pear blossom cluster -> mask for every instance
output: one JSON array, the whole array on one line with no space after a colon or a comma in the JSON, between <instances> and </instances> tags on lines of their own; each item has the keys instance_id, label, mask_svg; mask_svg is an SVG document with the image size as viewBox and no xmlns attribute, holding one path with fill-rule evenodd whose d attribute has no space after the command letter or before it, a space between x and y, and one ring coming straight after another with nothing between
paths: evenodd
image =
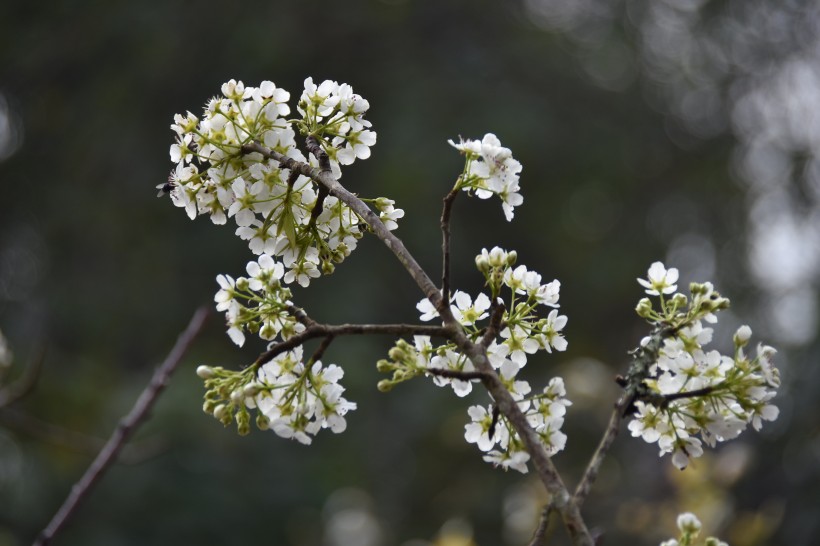
<instances>
[{"instance_id":1,"label":"pear blossom cluster","mask_svg":"<svg viewBox=\"0 0 820 546\"><path fill-rule=\"evenodd\" d=\"M235 279L227 275L220 275L216 278L221 289L215 294L216 310L225 312L228 335L235 344L241 347L245 343L245 333L258 334L261 339L271 341L279 337L286 339L304 330L304 325L298 322L291 312L291 292L283 283L297 282L305 287L311 276L318 276L318 271L314 269L292 269L286 273L283 264L265 253L255 261L248 262L246 269L249 276Z\"/></svg>"},{"instance_id":2,"label":"pear blossom cluster","mask_svg":"<svg viewBox=\"0 0 820 546\"><path fill-rule=\"evenodd\" d=\"M660 309L656 310L647 297L638 304L638 313L652 324L668 330L657 348L656 359L648 370L648 378L643 382L647 390L635 403L635 415L629 426L632 435L650 443L657 443L662 456L670 452L674 465L681 469L703 453L703 443L713 448L717 443L735 438L750 424L758 431L764 421L773 421L779 416L778 408L771 403L780 384L779 371L773 366L774 348L759 343L754 356L746 353L752 332L748 326L739 327L733 338L734 350L731 355L722 355L719 351L706 347L713 339L713 329L703 324L717 322L716 312L728 307L729 301L714 290L712 283L690 284L691 298L676 292L677 269L667 269L658 261L650 266L647 279L638 279L648 294L660 298ZM646 337L642 345L647 346L652 342Z\"/></svg>"},{"instance_id":3,"label":"pear blossom cluster","mask_svg":"<svg viewBox=\"0 0 820 546\"><path fill-rule=\"evenodd\" d=\"M341 84L327 79L317 86L310 77L304 81L304 90L296 107L303 120L296 122L303 134L320 137L320 144L329 157L332 171L338 179L341 175L340 165L350 165L357 159L366 159L370 157L370 149L376 142L376 133L370 129L371 123L363 117L369 107L368 101L355 93L348 84Z\"/></svg>"},{"instance_id":4,"label":"pear blossom cluster","mask_svg":"<svg viewBox=\"0 0 820 546\"><path fill-rule=\"evenodd\" d=\"M206 392L204 411L212 415L226 426L235 421L241 435L247 434L250 429L251 410L256 410L255 423L260 430L273 430L278 436L296 440L303 444L310 444L317 433L323 429L329 429L335 433L342 433L347 427L345 415L356 408L356 404L348 401L342 395L345 389L338 383L344 374L343 369L333 363L325 367L320 360L304 363L302 347L293 350L281 353L257 369L252 367L236 372L217 367L200 366L196 372L205 380Z\"/></svg>"},{"instance_id":5,"label":"pear blossom cluster","mask_svg":"<svg viewBox=\"0 0 820 546\"><path fill-rule=\"evenodd\" d=\"M466 156L465 167L456 184L456 189L472 192L480 199L487 199L496 194L501 200L504 213L507 221L511 221L514 216L514 207L523 203L523 197L519 192L519 177L522 167L520 163L512 157L511 150L502 146L498 138L493 133L487 133L482 140L461 140L457 143L452 140L447 141Z\"/></svg>"},{"instance_id":6,"label":"pear blossom cluster","mask_svg":"<svg viewBox=\"0 0 820 546\"><path fill-rule=\"evenodd\" d=\"M494 247L490 252L485 248L476 258L476 266L484 276L489 293L480 293L474 298L466 292L455 290L449 298L450 310L472 340L476 341L485 335L488 320L497 307L502 309L497 338L490 341L486 350L489 361L512 396L528 414L549 451L554 453L563 448L566 438L560 431L565 407L570 402L564 399L563 382L557 377L541 395L529 396L532 390L528 382L518 378L518 374L527 363L529 356L541 350L548 352L566 350L567 344L562 332L568 317L559 314L560 283L557 279L543 284L541 275L523 265L516 266L517 252ZM388 353L389 358L378 362L379 371L393 373L392 378L379 381L379 388L384 391L392 389L396 384L421 375L432 376L435 385L451 387L457 396L464 397L471 393L474 379L462 376L475 371L473 364L451 341L434 347L429 336L415 335L412 343L401 338ZM484 459L504 467L525 471L528 457L521 440L513 431L511 425L502 419L492 434L478 445L488 452ZM430 301L424 298L417 305L421 321L429 321L440 315ZM490 413L477 406L469 410L474 425ZM541 305L551 309L545 318L539 315ZM498 449L493 449L488 442L493 438L498 444ZM490 430L488 422L482 421L486 433Z\"/></svg>"},{"instance_id":7,"label":"pear blossom cluster","mask_svg":"<svg viewBox=\"0 0 820 546\"><path fill-rule=\"evenodd\" d=\"M671 539L661 542L659 546L694 546L698 543L696 541L699 536L703 526L697 516L690 512L686 512L678 515L677 520L677 524L680 534L678 539ZM703 543L704 546L728 546L728 544L714 537L707 537Z\"/></svg>"},{"instance_id":8,"label":"pear blossom cluster","mask_svg":"<svg viewBox=\"0 0 820 546\"><path fill-rule=\"evenodd\" d=\"M349 85L326 81L317 86L308 78L297 109L302 119L288 119L290 94L268 80L253 88L233 79L222 85L221 95L208 100L201 118L190 112L175 115L171 127L177 138L170 150L171 161L176 164L167 182L158 186L161 195L168 194L174 205L184 209L190 218L207 214L215 224L226 224L231 217L236 225L236 235L247 242L253 253L274 256L303 279L316 276L312 272L328 274L354 250L362 234L358 215L336 198L321 193L309 178L282 166L277 161L245 147L254 144L260 144L291 159L316 166L319 162L312 154L308 160L296 144L296 132L316 139L328 155L334 176L341 176L340 165L367 158L377 136L364 116L369 106L367 101L353 92ZM395 228L403 210L390 208L383 216L390 227Z\"/></svg>"},{"instance_id":9,"label":"pear blossom cluster","mask_svg":"<svg viewBox=\"0 0 820 546\"><path fill-rule=\"evenodd\" d=\"M526 464L530 457L520 437L506 418L498 413L494 413L492 406L486 407L475 405L468 408L468 414L472 421L465 426L465 440L469 443L474 443L484 454L484 460L506 470L513 469L523 473L528 471ZM553 455L565 448L567 437L561 430L567 407L572 404L567 398L562 378L554 377L542 393L522 399L518 403L519 407L525 414L529 424L540 438L544 445L548 454Z\"/></svg>"}]
</instances>

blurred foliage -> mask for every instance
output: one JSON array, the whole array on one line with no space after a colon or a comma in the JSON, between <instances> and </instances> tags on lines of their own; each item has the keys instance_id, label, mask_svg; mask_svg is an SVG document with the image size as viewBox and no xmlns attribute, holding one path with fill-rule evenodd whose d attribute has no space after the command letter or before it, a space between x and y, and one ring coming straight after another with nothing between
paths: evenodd
<instances>
[{"instance_id":1,"label":"blurred foliage","mask_svg":"<svg viewBox=\"0 0 820 546\"><path fill-rule=\"evenodd\" d=\"M617 392L611 377L625 369L626 353L644 334L633 308L641 293L635 281L659 257L680 268L683 282L712 279L736 310L717 334L728 348L731 330L744 321L773 344L790 342L778 423L724 446L681 474L643 442L621 437L585 508L589 523L605 533L607 544L656 543L674 530L674 514L683 509L698 513L709 532L740 546L773 543L809 544L820 540L820 436L816 317L789 314L809 329L797 342L771 325L773 313L757 305L770 292L753 259L752 185L732 168L745 137L731 128L731 92L767 73L731 61L712 86L723 99L707 111L675 94L706 71L662 56L683 51L674 17L667 33L652 34L653 2L443 0L439 1L259 2L11 2L0 5L0 321L21 367L46 347L46 363L35 391L11 409L72 431L105 438L134 400L196 306L213 298L217 273L239 274L250 256L244 242L203 218L191 222L153 189L168 176L172 114L198 109L230 77L252 85L269 78L298 97L304 77L345 81L371 102L370 118L379 137L372 159L347 169L341 182L364 197L388 196L407 212L397 233L433 277L438 276L440 201L459 173L461 159L445 140L494 132L524 165L521 184L525 202L508 225L496 201L457 200L453 224L454 286L474 292L481 286L472 258L484 247L516 248L520 262L562 283L562 312L569 316L567 352L532 361L527 371L538 385L562 373L574 405L567 416L568 447L555 462L574 484L600 435ZM236 351L215 319L133 443L147 448L143 461L114 467L58 540L58 544L342 544L419 544L435 543L522 544L534 526L542 493L531 477L493 470L463 438L467 402L420 380L380 395L375 363L392 343L390 339L339 339L325 358L345 366L349 398L360 403L344 435L323 435L309 448L260 432L243 439L200 412L202 385L193 372L199 363L239 367L255 358L261 343ZM44 525L92 458L94 450L58 447L20 426L0 430L0 545L27 544ZM317 320L332 322L415 321L419 292L382 244L368 238L335 275L293 295ZM743 29L751 9L730 1L688 2L669 9L672 14L698 13L697 29ZM812 41L782 28L780 41L752 35L744 43L773 66ZM784 2L779 13L782 25L816 14L808 3ZM789 292L796 309L816 309L816 292ZM806 246L782 249L777 260L808 256ZM818 286L816 270L803 275L799 287ZM803 192L803 206L815 211L814 194ZM803 147L801 158L811 163L815 149Z\"/></svg>"}]
</instances>

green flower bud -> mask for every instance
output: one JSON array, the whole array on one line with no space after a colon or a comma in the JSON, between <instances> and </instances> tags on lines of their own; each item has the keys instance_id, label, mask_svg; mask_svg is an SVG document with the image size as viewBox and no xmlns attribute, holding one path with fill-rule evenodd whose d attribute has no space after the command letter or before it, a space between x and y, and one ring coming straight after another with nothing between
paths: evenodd
<instances>
[{"instance_id":1,"label":"green flower bud","mask_svg":"<svg viewBox=\"0 0 820 546\"><path fill-rule=\"evenodd\" d=\"M394 384L391 380L383 379L377 383L377 387L380 392L388 392L392 390L394 386Z\"/></svg>"},{"instance_id":2,"label":"green flower bud","mask_svg":"<svg viewBox=\"0 0 820 546\"><path fill-rule=\"evenodd\" d=\"M517 259L517 251L513 250L512 250L508 252L507 257L507 264L510 268L511 267L516 263Z\"/></svg>"},{"instance_id":3,"label":"green flower bud","mask_svg":"<svg viewBox=\"0 0 820 546\"><path fill-rule=\"evenodd\" d=\"M378 210L383 211L393 205L394 201L384 197L380 197L375 200L374 204Z\"/></svg>"},{"instance_id":4,"label":"green flower bud","mask_svg":"<svg viewBox=\"0 0 820 546\"><path fill-rule=\"evenodd\" d=\"M199 377L203 379L211 379L214 375L214 370L209 366L203 365L197 366L196 372Z\"/></svg>"},{"instance_id":5,"label":"green flower bud","mask_svg":"<svg viewBox=\"0 0 820 546\"><path fill-rule=\"evenodd\" d=\"M475 260L476 268L481 272L486 275L490 269L490 264L488 259L482 255L478 255Z\"/></svg>"},{"instance_id":6,"label":"green flower bud","mask_svg":"<svg viewBox=\"0 0 820 546\"><path fill-rule=\"evenodd\" d=\"M387 360L383 359L377 362L377 371L382 373L386 373L391 371L395 369L395 365L391 362Z\"/></svg>"},{"instance_id":7,"label":"green flower bud","mask_svg":"<svg viewBox=\"0 0 820 546\"><path fill-rule=\"evenodd\" d=\"M649 318L652 312L652 301L648 298L642 298L638 303L636 307L636 313L642 318Z\"/></svg>"},{"instance_id":8,"label":"green flower bud","mask_svg":"<svg viewBox=\"0 0 820 546\"><path fill-rule=\"evenodd\" d=\"M213 416L219 421L223 421L224 417L229 413L226 404L219 404L214 408L213 412Z\"/></svg>"},{"instance_id":9,"label":"green flower bud","mask_svg":"<svg viewBox=\"0 0 820 546\"><path fill-rule=\"evenodd\" d=\"M254 381L249 383L244 386L242 390L245 397L253 397L263 390L264 386L258 382Z\"/></svg>"},{"instance_id":10,"label":"green flower bud","mask_svg":"<svg viewBox=\"0 0 820 546\"><path fill-rule=\"evenodd\" d=\"M261 413L257 413L257 416L255 421L258 429L264 431L269 429L270 425L270 421L265 415Z\"/></svg>"},{"instance_id":11,"label":"green flower bud","mask_svg":"<svg viewBox=\"0 0 820 546\"><path fill-rule=\"evenodd\" d=\"M328 275L332 274L335 270L335 267L333 263L329 260L323 260L321 266L321 270L323 275Z\"/></svg>"},{"instance_id":12,"label":"green flower bud","mask_svg":"<svg viewBox=\"0 0 820 546\"><path fill-rule=\"evenodd\" d=\"M242 291L247 291L249 288L249 281L248 279L243 277L239 277L236 281L236 286L237 290Z\"/></svg>"},{"instance_id":13,"label":"green flower bud","mask_svg":"<svg viewBox=\"0 0 820 546\"><path fill-rule=\"evenodd\" d=\"M403 349L398 346L393 346L395 347L391 348L388 354L389 358L397 362L403 362L407 357L407 355Z\"/></svg>"},{"instance_id":14,"label":"green flower bud","mask_svg":"<svg viewBox=\"0 0 820 546\"><path fill-rule=\"evenodd\" d=\"M681 293L677 293L672 296L671 303L677 308L681 308L687 305L687 297Z\"/></svg>"}]
</instances>

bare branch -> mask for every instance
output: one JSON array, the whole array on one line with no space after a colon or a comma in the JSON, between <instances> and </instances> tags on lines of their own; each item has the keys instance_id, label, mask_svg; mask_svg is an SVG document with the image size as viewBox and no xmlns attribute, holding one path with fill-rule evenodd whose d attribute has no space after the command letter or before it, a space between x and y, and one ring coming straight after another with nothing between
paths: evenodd
<instances>
[{"instance_id":1,"label":"bare branch","mask_svg":"<svg viewBox=\"0 0 820 546\"><path fill-rule=\"evenodd\" d=\"M533 536L530 541L528 546L541 546L545 544L546 532L548 529L550 516L553 510L552 504L548 503L543 509L540 518L538 526L534 532Z\"/></svg>"},{"instance_id":2,"label":"bare branch","mask_svg":"<svg viewBox=\"0 0 820 546\"><path fill-rule=\"evenodd\" d=\"M200 308L195 313L186 329L179 337L173 348L159 368L155 371L149 383L142 392L129 413L123 417L107 442L81 478L72 488L71 492L53 518L34 542L34 546L43 546L49 543L72 516L79 504L89 493L92 488L114 461L129 439L146 418L158 397L167 385L172 375L190 346L202 328L208 313L207 308Z\"/></svg>"},{"instance_id":3,"label":"bare branch","mask_svg":"<svg viewBox=\"0 0 820 546\"><path fill-rule=\"evenodd\" d=\"M621 420L633 410L635 401L650 394L644 382L649 375L650 368L657 360L660 349L664 339L674 334L677 329L659 325L650 333L649 341L631 352L632 361L626 378L619 377L615 380L623 387L624 391L615 406L607 426L597 448L589 462L573 496L576 504L580 507L589 493L597 477L604 459L618 434Z\"/></svg>"},{"instance_id":4,"label":"bare branch","mask_svg":"<svg viewBox=\"0 0 820 546\"><path fill-rule=\"evenodd\" d=\"M298 310L298 315L294 314L299 322L306 325L306 329L282 342L278 343L260 355L252 365L257 366L265 364L280 354L297 347L309 340L321 337L351 335L364 335L371 334L401 336L418 335L427 335L433 337L448 337L447 330L443 327L424 325L396 324L355 324L327 325L318 323L309 318L302 310Z\"/></svg>"},{"instance_id":5,"label":"bare branch","mask_svg":"<svg viewBox=\"0 0 820 546\"><path fill-rule=\"evenodd\" d=\"M445 301L449 301L450 291L450 218L453 204L459 192L458 188L454 187L443 200L443 206L440 224L442 232L442 256L443 260L442 269L442 296Z\"/></svg>"},{"instance_id":6,"label":"bare branch","mask_svg":"<svg viewBox=\"0 0 820 546\"><path fill-rule=\"evenodd\" d=\"M454 379L458 379L467 381L477 379L482 380L486 378L486 374L484 372L474 371L463 371L446 369L432 368L427 368L423 371L432 375L437 376Z\"/></svg>"},{"instance_id":7,"label":"bare branch","mask_svg":"<svg viewBox=\"0 0 820 546\"><path fill-rule=\"evenodd\" d=\"M441 316L447 336L471 361L477 371L485 374L481 381L494 399L499 410L512 425L523 440L537 474L551 496L556 511L560 513L573 543L577 545L593 546L593 540L578 508L550 458L543 443L493 368L482 345L471 341L453 315L447 300L398 238L390 232L367 205L343 187L330 173L294 160L257 143L243 145L243 152L260 154L277 161L285 168L296 170L329 189L330 193L348 206L365 221L373 232L394 254Z\"/></svg>"},{"instance_id":8,"label":"bare branch","mask_svg":"<svg viewBox=\"0 0 820 546\"><path fill-rule=\"evenodd\" d=\"M623 409L620 403L614 407L607 427L602 438L587 467L574 493L574 500L577 506L580 508L588 495L600 471L602 463L618 434L622 417Z\"/></svg>"}]
</instances>

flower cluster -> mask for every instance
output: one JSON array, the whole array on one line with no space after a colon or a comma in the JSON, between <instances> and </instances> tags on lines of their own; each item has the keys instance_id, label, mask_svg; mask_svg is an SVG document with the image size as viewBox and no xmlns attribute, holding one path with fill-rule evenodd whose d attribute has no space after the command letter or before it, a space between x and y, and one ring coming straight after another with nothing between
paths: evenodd
<instances>
[{"instance_id":1,"label":"flower cluster","mask_svg":"<svg viewBox=\"0 0 820 546\"><path fill-rule=\"evenodd\" d=\"M636 414L628 426L632 435L659 446L661 455L672 452L672 461L679 468L685 468L691 458L703 455L703 443L713 447L719 442L736 438L750 423L758 431L763 422L776 419L779 411L771 402L780 384L778 370L772 365L773 348L759 344L754 359L745 352L752 331L747 325L739 328L734 337L734 353L730 356L705 348L712 341L713 329L702 324L717 322L715 312L728 307L729 301L718 294L710 283L690 284L691 298L676 292L678 272L673 268L668 270L658 261L650 267L647 280L639 279L648 294L660 297L660 310L654 310L650 299L644 298L638 305L638 313L656 327L654 335L643 339L642 346L654 356L643 385L645 389L635 403Z\"/></svg>"},{"instance_id":2,"label":"flower cluster","mask_svg":"<svg viewBox=\"0 0 820 546\"><path fill-rule=\"evenodd\" d=\"M466 157L465 167L456 184L456 189L474 192L476 196L484 200L497 194L502 201L502 207L507 220L511 221L514 215L514 207L523 203L523 198L519 192L519 174L522 168L521 164L513 158L510 149L502 146L498 138L493 133L487 133L482 140L460 140L459 144L449 140L450 144L463 153Z\"/></svg>"},{"instance_id":3,"label":"flower cluster","mask_svg":"<svg viewBox=\"0 0 820 546\"><path fill-rule=\"evenodd\" d=\"M662 542L659 546L694 546L702 528L700 520L692 513L687 512L680 514L677 518L677 526L680 532L679 539L670 539ZM726 543L714 537L707 537L704 542L704 546L728 546Z\"/></svg>"},{"instance_id":4,"label":"flower cluster","mask_svg":"<svg viewBox=\"0 0 820 546\"><path fill-rule=\"evenodd\" d=\"M320 361L304 363L302 359L302 347L281 353L259 368L251 367L239 372L227 371L220 367L199 366L197 374L204 379L207 391L203 409L226 426L236 420L239 433L243 435L250 431L250 409L257 409L256 424L260 430L272 430L281 437L294 439L304 444L310 444L317 432L325 427L339 434L346 429L345 415L349 411L356 409L356 405L341 396L345 389L337 383L343 376L343 370L334 364L325 367Z\"/></svg>"},{"instance_id":5,"label":"flower cluster","mask_svg":"<svg viewBox=\"0 0 820 546\"><path fill-rule=\"evenodd\" d=\"M226 275L218 275L217 280L220 287L214 298L217 311L225 311L229 337L240 347L245 343L245 332L256 333L264 340L270 341L281 335L282 339L286 339L303 330L305 326L298 322L291 311L291 291L282 285L282 281L289 282L297 281L305 287L311 276L318 276L318 271L314 268L292 269L285 274L283 265L266 254L262 254L257 261L248 262L246 270L249 276L235 279Z\"/></svg>"},{"instance_id":6,"label":"flower cluster","mask_svg":"<svg viewBox=\"0 0 820 546\"><path fill-rule=\"evenodd\" d=\"M475 443L481 451L485 452L484 460L506 469L511 468L523 473L527 472L526 464L530 457L526 451L522 441L507 419L495 412L492 406L486 408L476 405L467 410L472 421L465 426L465 438L468 443ZM567 406L572 403L565 398L566 394L563 381L559 376L551 380L548 386L544 388L543 393L520 400L518 405L525 414L530 425L536 432L544 444L548 454L552 455L565 448L567 436L561 431ZM504 379L503 369L501 375Z\"/></svg>"},{"instance_id":7,"label":"flower cluster","mask_svg":"<svg viewBox=\"0 0 820 546\"><path fill-rule=\"evenodd\" d=\"M262 82L259 87L247 87L240 81L231 80L222 86L222 94L208 101L201 119L190 112L175 115L172 129L177 135L169 153L176 166L167 183L160 185L160 195L169 194L173 203L185 210L192 220L197 214L209 214L214 224L225 224L232 217L237 225L236 235L247 242L253 253L275 256L298 276L307 269L328 274L353 251L362 235L359 216L339 200L318 190L309 178L248 147L258 143L291 159L304 163L308 162L296 144L294 126L303 136L315 138L328 155L335 175L340 176L339 164L351 164L355 158L369 158L369 147L375 143L375 132L363 129L371 124L363 117L368 108L368 101L353 93L349 85L326 81L317 87L308 77L298 109L303 119L290 120L289 93L269 81ZM385 219L393 229L402 211L397 209ZM311 155L310 163L315 166L318 160Z\"/></svg>"},{"instance_id":8,"label":"flower cluster","mask_svg":"<svg viewBox=\"0 0 820 546\"><path fill-rule=\"evenodd\" d=\"M552 454L563 448L566 439L559 429L563 423L564 406L568 405L560 378L556 378L542 394L527 397L532 390L529 383L516 377L531 355L540 350L549 352L566 350L567 344L562 331L568 319L557 312L561 283L556 280L542 284L542 276L523 265L515 266L518 253L495 247L476 256L476 267L483 273L490 295L481 292L474 298L467 293L456 290L450 298L450 310L472 340L477 342L492 327L499 337L488 342L486 351L489 360L514 399L518 401ZM451 342L434 347L429 336L416 335L412 344L401 338L389 352L389 360L379 360L378 369L383 372L392 372L392 378L379 381L379 388L385 392L397 384L420 375L432 376L436 386L451 386L456 395L463 397L469 394L476 379L470 376L475 370L470 360ZM528 454L524 452L522 441L502 416L497 428L478 446L488 452L497 441L500 450L491 451L485 458L500 465L524 471ZM424 298L417 306L423 322L433 319L439 315L430 301ZM474 440L477 423L490 414L482 408L472 407L470 413ZM547 317L538 317L539 306L552 307ZM489 421L481 421L485 434L490 433ZM489 320L490 324L485 326L478 323ZM508 299L501 298L504 291Z\"/></svg>"},{"instance_id":9,"label":"flower cluster","mask_svg":"<svg viewBox=\"0 0 820 546\"><path fill-rule=\"evenodd\" d=\"M297 105L297 109L303 119L297 124L303 134L318 137L322 147L329 157L332 171L337 178L341 176L340 165L350 165L357 159L367 159L370 155L370 147L376 143L376 133L368 129L372 124L363 117L369 106L369 102L353 92L349 85L326 80L319 85L314 84L311 77L304 81L304 90Z\"/></svg>"}]
</instances>

